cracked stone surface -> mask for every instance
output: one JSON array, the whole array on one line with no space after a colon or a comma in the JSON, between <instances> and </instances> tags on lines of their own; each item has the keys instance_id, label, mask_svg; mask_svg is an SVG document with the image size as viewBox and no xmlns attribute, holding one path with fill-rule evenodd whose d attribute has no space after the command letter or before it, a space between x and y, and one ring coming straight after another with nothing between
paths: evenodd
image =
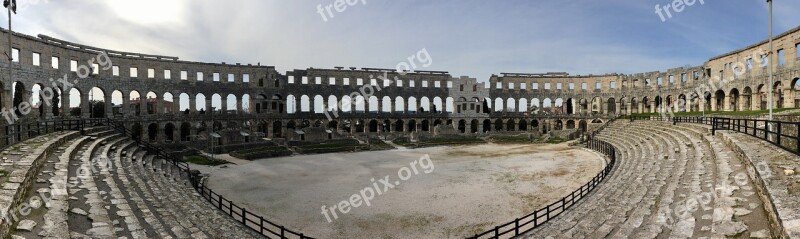
<instances>
[{"instance_id":1,"label":"cracked stone surface","mask_svg":"<svg viewBox=\"0 0 800 239\"><path fill-rule=\"evenodd\" d=\"M611 176L579 204L540 227L524 234L523 238L720 238L731 236L747 236L754 232L770 234L766 212L760 199L755 193L753 184L743 163L719 136L712 136L706 126L687 124L672 125L671 123L650 121L616 121L597 137L616 146L621 154L618 164Z\"/></svg>"}]
</instances>

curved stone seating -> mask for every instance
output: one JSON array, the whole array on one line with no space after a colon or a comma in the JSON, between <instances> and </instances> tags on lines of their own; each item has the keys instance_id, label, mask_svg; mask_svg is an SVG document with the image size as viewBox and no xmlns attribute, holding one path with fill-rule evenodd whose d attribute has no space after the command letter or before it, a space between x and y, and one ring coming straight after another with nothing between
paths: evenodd
<instances>
[{"instance_id":1,"label":"curved stone seating","mask_svg":"<svg viewBox=\"0 0 800 239\"><path fill-rule=\"evenodd\" d=\"M260 238L257 233L243 226L215 208L197 194L187 180L163 160L159 160L143 151L132 141L104 128L87 130L90 136L79 136L78 132L63 132L32 139L27 142L38 146L32 147L22 145L18 148L30 152L42 152L37 161L42 161L41 172L30 177L29 181L36 181L27 194L21 192L17 203L29 201L28 197L41 194L47 200L42 200L43 206L39 206L30 213L19 218L30 225L21 223L11 234L28 238L40 237L51 238ZM11 208L10 200L0 204ZM23 158L36 158L31 154ZM30 172L39 170L31 167ZM56 153L48 154L44 151Z\"/></svg>"},{"instance_id":2,"label":"curved stone seating","mask_svg":"<svg viewBox=\"0 0 800 239\"><path fill-rule=\"evenodd\" d=\"M767 219L763 204L753 192L753 182L746 180L737 180L738 175L747 175L743 165L731 155L732 151L718 139L710 136L707 129L690 125L675 126L665 122L639 121L634 122L618 121L609 126L597 137L616 146L620 155L617 167L607 181L587 198L554 220L526 234L523 238L660 238L683 238L739 236L751 237L770 236L771 228L763 222Z\"/></svg>"}]
</instances>

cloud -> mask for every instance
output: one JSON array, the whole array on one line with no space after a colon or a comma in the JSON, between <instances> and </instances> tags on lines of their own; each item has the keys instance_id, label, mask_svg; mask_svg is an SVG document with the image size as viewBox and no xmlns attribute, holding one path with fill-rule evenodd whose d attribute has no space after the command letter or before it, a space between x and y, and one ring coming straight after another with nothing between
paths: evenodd
<instances>
[{"instance_id":1,"label":"cloud","mask_svg":"<svg viewBox=\"0 0 800 239\"><path fill-rule=\"evenodd\" d=\"M509 72L568 71L575 74L632 73L660 70L687 65L699 65L711 57L763 40L766 36L766 7L764 3L745 0L710 2L690 7L663 23L654 12L654 4L670 4L665 0L652 1L624 0L598 2L586 0L504 1L451 0L435 1L403 1L371 0L351 6L326 22L317 11L317 7L332 4L334 0L299 1L259 0L225 1L153 0L124 2L107 0L75 0L51 1L39 0L39 4L32 4L15 16L15 30L34 35L41 33L79 43L116 50L175 56L194 61L274 65L280 72L311 67L351 66L391 68L423 48L428 50L434 60L430 70L446 70L457 76L466 75L486 81L492 73ZM794 27L800 16L794 13L800 8L800 3L785 1L776 5L776 34Z\"/></svg>"}]
</instances>

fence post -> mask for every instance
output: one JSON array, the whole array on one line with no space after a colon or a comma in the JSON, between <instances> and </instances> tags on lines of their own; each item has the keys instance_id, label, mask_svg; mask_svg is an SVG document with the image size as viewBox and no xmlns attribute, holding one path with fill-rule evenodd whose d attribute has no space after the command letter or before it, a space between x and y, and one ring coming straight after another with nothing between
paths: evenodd
<instances>
[{"instance_id":1,"label":"fence post","mask_svg":"<svg viewBox=\"0 0 800 239\"><path fill-rule=\"evenodd\" d=\"M516 218L515 221L515 236L518 236L519 234L519 223L520 219L518 218Z\"/></svg>"},{"instance_id":2,"label":"fence post","mask_svg":"<svg viewBox=\"0 0 800 239\"><path fill-rule=\"evenodd\" d=\"M247 211L245 207L242 207L242 222L246 227L247 225L246 215Z\"/></svg>"},{"instance_id":3,"label":"fence post","mask_svg":"<svg viewBox=\"0 0 800 239\"><path fill-rule=\"evenodd\" d=\"M782 133L781 126L782 126L781 122L777 122L776 139L778 147L779 146L781 146L781 141Z\"/></svg>"},{"instance_id":4,"label":"fence post","mask_svg":"<svg viewBox=\"0 0 800 239\"><path fill-rule=\"evenodd\" d=\"M716 118L713 118L712 121L712 135L716 135L715 134L717 127L717 122Z\"/></svg>"}]
</instances>

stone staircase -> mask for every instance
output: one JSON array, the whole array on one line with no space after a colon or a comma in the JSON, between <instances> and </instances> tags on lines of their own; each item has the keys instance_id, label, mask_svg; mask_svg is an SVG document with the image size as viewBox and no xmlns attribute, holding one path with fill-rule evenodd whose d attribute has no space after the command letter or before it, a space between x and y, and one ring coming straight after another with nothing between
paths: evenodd
<instances>
[{"instance_id":1,"label":"stone staircase","mask_svg":"<svg viewBox=\"0 0 800 239\"><path fill-rule=\"evenodd\" d=\"M540 227L526 234L522 238L705 238L732 237L770 237L771 233L763 204L753 190L753 185L740 161L731 156L732 152L719 139L710 136L708 129L701 126L685 124L674 126L669 123L649 121L619 121L612 124L597 137L614 145L621 155L611 176L590 195L565 213Z\"/></svg>"},{"instance_id":2,"label":"stone staircase","mask_svg":"<svg viewBox=\"0 0 800 239\"><path fill-rule=\"evenodd\" d=\"M149 155L131 140L108 129L99 129L91 136L76 136L57 147L54 153L49 155L36 176L36 181L26 198L31 196L30 204L35 207L33 197L41 195L40 206L23 215L21 213L11 232L15 237L34 238L242 238L261 238L259 234L241 224L212 206L195 191L183 175L164 160Z\"/></svg>"}]
</instances>

